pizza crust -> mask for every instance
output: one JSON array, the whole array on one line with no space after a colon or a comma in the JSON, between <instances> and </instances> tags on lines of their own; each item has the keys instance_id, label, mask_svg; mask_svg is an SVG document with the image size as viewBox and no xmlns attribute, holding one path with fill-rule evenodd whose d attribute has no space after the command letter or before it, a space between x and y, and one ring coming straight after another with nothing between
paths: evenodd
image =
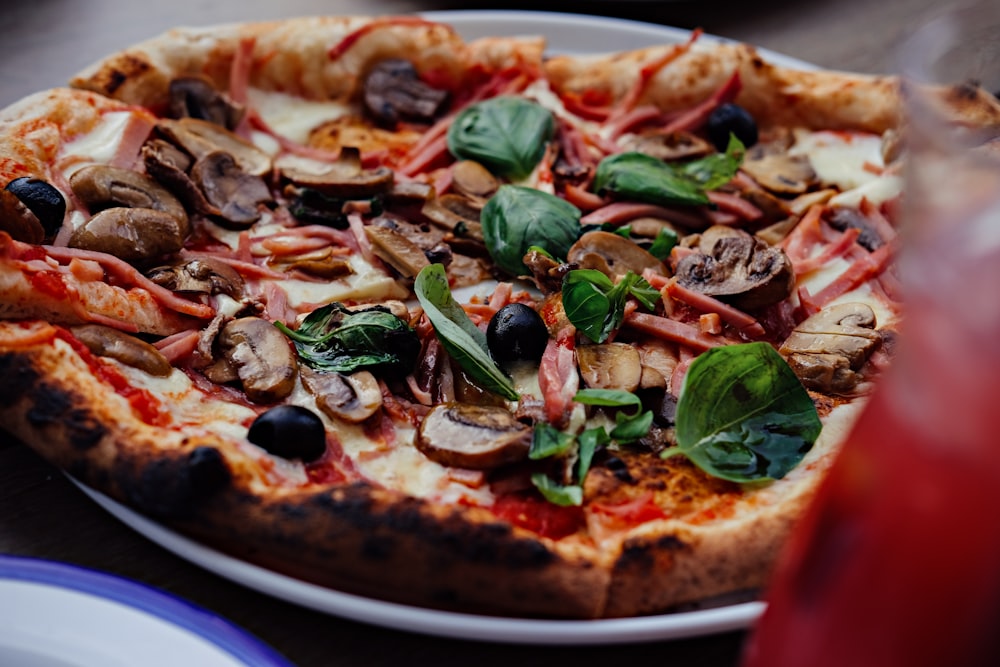
<instances>
[{"instance_id":1,"label":"pizza crust","mask_svg":"<svg viewBox=\"0 0 1000 667\"><path fill-rule=\"evenodd\" d=\"M406 20L363 17L315 17L269 22L175 29L91 65L71 79L71 86L93 91L129 103L161 108L168 103L168 84L174 76L205 75L221 90L229 89L232 67L242 45L250 45L248 84L261 90L283 92L315 100L346 102L357 98L365 72L379 60L397 57L411 61L420 73L433 72L437 79L450 80L458 87L466 73L480 68L488 72L522 62L540 65L544 42L539 39L508 39L488 38L466 44L449 26L416 19ZM338 45L346 47L331 57Z\"/></svg>"}]
</instances>

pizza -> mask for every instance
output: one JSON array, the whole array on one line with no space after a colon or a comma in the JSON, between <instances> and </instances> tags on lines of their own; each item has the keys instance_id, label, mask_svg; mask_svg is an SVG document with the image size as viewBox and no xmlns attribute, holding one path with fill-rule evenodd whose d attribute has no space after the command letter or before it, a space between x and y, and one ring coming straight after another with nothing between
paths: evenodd
<instances>
[{"instance_id":1,"label":"pizza","mask_svg":"<svg viewBox=\"0 0 1000 667\"><path fill-rule=\"evenodd\" d=\"M759 589L880 372L890 363L903 308L896 259L905 143L896 78L776 67L747 45L692 39L624 53L578 56L547 55L542 37L496 37L465 41L448 25L410 16L313 18L173 30L89 66L62 88L42 91L0 111L0 424L76 480L203 543L279 572L344 591L425 607L525 617L600 618L659 613ZM997 100L969 84L941 92L957 121L981 128L1000 121Z\"/></svg>"}]
</instances>

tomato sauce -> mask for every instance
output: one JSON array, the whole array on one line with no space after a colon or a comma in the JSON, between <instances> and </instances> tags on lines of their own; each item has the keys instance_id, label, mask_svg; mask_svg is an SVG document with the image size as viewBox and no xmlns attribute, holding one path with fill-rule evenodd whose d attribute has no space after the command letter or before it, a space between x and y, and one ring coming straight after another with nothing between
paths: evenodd
<instances>
[{"instance_id":1,"label":"tomato sauce","mask_svg":"<svg viewBox=\"0 0 1000 667\"><path fill-rule=\"evenodd\" d=\"M561 539L577 532L585 527L585 519L583 509L579 507L564 507L548 502L535 492L519 492L500 496L491 509L498 516L515 525L552 539Z\"/></svg>"},{"instance_id":2,"label":"tomato sauce","mask_svg":"<svg viewBox=\"0 0 1000 667\"><path fill-rule=\"evenodd\" d=\"M164 410L160 401L147 390L132 386L121 372L109 364L102 361L93 355L87 347L64 329L59 329L56 336L68 343L80 357L90 368L95 377L109 385L120 395L125 398L141 420L148 424L156 426L164 426L171 423L171 415Z\"/></svg>"}]
</instances>

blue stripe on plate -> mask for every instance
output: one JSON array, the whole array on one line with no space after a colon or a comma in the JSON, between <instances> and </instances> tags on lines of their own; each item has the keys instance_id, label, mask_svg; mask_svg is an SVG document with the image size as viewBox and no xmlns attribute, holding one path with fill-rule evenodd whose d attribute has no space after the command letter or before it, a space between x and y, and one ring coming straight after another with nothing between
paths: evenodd
<instances>
[{"instance_id":1,"label":"blue stripe on plate","mask_svg":"<svg viewBox=\"0 0 1000 667\"><path fill-rule=\"evenodd\" d=\"M180 598L138 582L74 565L39 559L0 555L0 579L16 580L46 584L73 590L116 602L153 616L198 636L250 667L294 667L282 656L265 644L223 618Z\"/></svg>"}]
</instances>

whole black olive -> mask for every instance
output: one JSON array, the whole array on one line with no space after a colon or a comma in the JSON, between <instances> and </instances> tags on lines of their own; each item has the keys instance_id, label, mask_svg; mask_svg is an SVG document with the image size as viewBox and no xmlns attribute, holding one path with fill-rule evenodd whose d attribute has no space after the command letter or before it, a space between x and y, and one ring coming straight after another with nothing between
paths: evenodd
<instances>
[{"instance_id":1,"label":"whole black olive","mask_svg":"<svg viewBox=\"0 0 1000 667\"><path fill-rule=\"evenodd\" d=\"M548 343L548 331L542 318L530 307L521 303L511 303L501 308L490 320L487 330L487 342L489 350L494 359L501 364L518 360L539 361Z\"/></svg>"},{"instance_id":2,"label":"whole black olive","mask_svg":"<svg viewBox=\"0 0 1000 667\"><path fill-rule=\"evenodd\" d=\"M20 177L8 183L5 189L13 194L36 216L43 226L46 238L54 237L63 224L66 210L66 203L61 193L55 187L40 179L29 177Z\"/></svg>"},{"instance_id":3,"label":"whole black olive","mask_svg":"<svg viewBox=\"0 0 1000 667\"><path fill-rule=\"evenodd\" d=\"M758 129L754 118L741 106L731 103L726 103L718 106L710 114L706 122L706 130L709 139L720 152L724 152L728 146L730 134L734 134L747 148L758 142Z\"/></svg>"},{"instance_id":4,"label":"whole black olive","mask_svg":"<svg viewBox=\"0 0 1000 667\"><path fill-rule=\"evenodd\" d=\"M298 458L306 462L318 459L326 450L326 436L324 424L318 415L304 407L291 405L281 405L270 409L258 416L250 427L247 438L270 453L287 459Z\"/></svg>"}]
</instances>

